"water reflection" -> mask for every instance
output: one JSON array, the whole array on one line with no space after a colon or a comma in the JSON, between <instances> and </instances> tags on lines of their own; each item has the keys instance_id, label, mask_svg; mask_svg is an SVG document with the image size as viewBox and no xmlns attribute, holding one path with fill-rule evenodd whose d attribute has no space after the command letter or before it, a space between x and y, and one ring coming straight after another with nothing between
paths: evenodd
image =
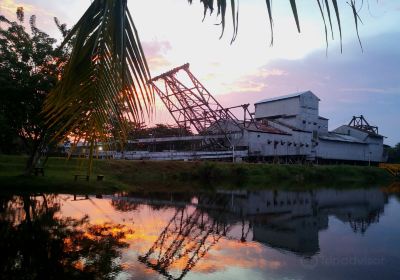
<instances>
[{"instance_id":1,"label":"water reflection","mask_svg":"<svg viewBox=\"0 0 400 280\"><path fill-rule=\"evenodd\" d=\"M137 258L143 263L170 279L182 279L207 253L221 238L242 242L253 241L264 244L269 247L294 253L304 257L311 257L319 252L319 231L328 229L328 217L333 216L348 225L354 233L363 235L370 225L379 222L379 216L387 202L387 196L378 189L341 191L333 190L321 190L305 192L271 191L260 191L256 192L242 191L220 191L215 194L200 194L196 195L152 194L150 198L145 195L136 195L113 198L112 203L118 210L123 209L129 211L144 203L150 205L154 209L162 209L162 207L177 207L174 214L147 253Z\"/></svg>"},{"instance_id":2,"label":"water reflection","mask_svg":"<svg viewBox=\"0 0 400 280\"><path fill-rule=\"evenodd\" d=\"M0 249L6 253L1 256L1 272L10 279L29 274L40 276L50 272L54 275L66 275L71 278L114 279L200 279L240 279L246 276L253 279L276 278L291 278L330 279L343 278L350 270L353 279L364 279L380 270L379 275L400 276L397 268L400 226L392 221L397 221L400 213L392 210L387 214L387 205L400 209L399 203L389 197L398 195L391 187L384 191L377 189L337 190L315 190L303 192L277 191L219 191L212 193L189 194L185 193L137 193L106 196L37 195L11 196L0 196ZM381 262L379 267L339 267L315 266L315 260L311 270L304 270L308 267L301 260L313 260L324 257L342 258L348 256L366 256L385 257L385 262ZM382 228L377 226L381 222L384 216Z\"/></svg>"},{"instance_id":3,"label":"water reflection","mask_svg":"<svg viewBox=\"0 0 400 280\"><path fill-rule=\"evenodd\" d=\"M352 228L355 233L365 233L370 224L379 222L379 215L382 211L387 199L383 193L377 189L359 190L346 191L324 190L305 192L283 192L273 191L228 193L222 194L231 198L230 212L244 216L253 223L254 240L264 243L272 247L279 248L307 256L311 256L319 252L318 232L328 228L328 217L333 216L346 223Z\"/></svg>"},{"instance_id":4,"label":"water reflection","mask_svg":"<svg viewBox=\"0 0 400 280\"><path fill-rule=\"evenodd\" d=\"M181 207L177 209L174 215L147 253L138 259L149 267L161 273L169 279L182 279L207 253L219 240L223 236L227 236L231 226L226 220L221 219L221 215L214 216L206 214L204 210L200 208L193 209ZM171 274L170 268L178 268L179 272L174 275ZM215 199L211 197L208 203L215 203Z\"/></svg>"},{"instance_id":5,"label":"water reflection","mask_svg":"<svg viewBox=\"0 0 400 280\"><path fill-rule=\"evenodd\" d=\"M121 266L112 261L121 255L119 249L129 246L124 240L127 230L121 225L106 223L99 225L90 224L88 216L77 219L61 216L60 210L61 200L58 195L42 195L1 196L0 201L0 234L1 238L0 245L0 274L3 279L54 279L59 277L63 279L81 278L86 279L112 279L122 270Z\"/></svg>"}]
</instances>

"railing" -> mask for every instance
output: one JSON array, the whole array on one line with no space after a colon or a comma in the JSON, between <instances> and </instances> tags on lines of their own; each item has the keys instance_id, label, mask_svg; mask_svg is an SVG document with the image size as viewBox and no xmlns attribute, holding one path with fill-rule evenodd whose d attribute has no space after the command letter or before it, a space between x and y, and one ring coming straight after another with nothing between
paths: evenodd
<instances>
[{"instance_id":1,"label":"railing","mask_svg":"<svg viewBox=\"0 0 400 280\"><path fill-rule=\"evenodd\" d=\"M400 182L398 181L394 181L396 182L393 182L387 187L382 188L382 191L387 194L399 194L400 192Z\"/></svg>"},{"instance_id":2,"label":"railing","mask_svg":"<svg viewBox=\"0 0 400 280\"><path fill-rule=\"evenodd\" d=\"M201 160L207 160L229 159L234 158L236 161L240 159L248 157L248 150L240 150L234 151L230 150L222 151L180 151L172 150L170 151L155 152L143 151L127 151L122 153L114 151L97 151L94 156L98 158L111 158L115 159L136 160ZM74 153L75 156L83 156L87 157L89 155L86 153L82 154L78 153Z\"/></svg>"},{"instance_id":3,"label":"railing","mask_svg":"<svg viewBox=\"0 0 400 280\"><path fill-rule=\"evenodd\" d=\"M394 176L400 178L400 164L396 164L380 163L378 167L384 169Z\"/></svg>"}]
</instances>

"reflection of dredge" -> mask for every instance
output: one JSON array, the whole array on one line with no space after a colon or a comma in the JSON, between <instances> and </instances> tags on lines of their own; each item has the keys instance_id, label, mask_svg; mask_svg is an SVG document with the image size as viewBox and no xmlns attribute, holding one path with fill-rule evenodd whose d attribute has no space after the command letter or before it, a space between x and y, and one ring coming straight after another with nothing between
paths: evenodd
<instances>
[{"instance_id":1,"label":"reflection of dredge","mask_svg":"<svg viewBox=\"0 0 400 280\"><path fill-rule=\"evenodd\" d=\"M387 199L385 194L376 189L368 190L353 190L347 191L325 190L302 192L270 191L249 192L243 191L218 192L214 195L198 195L195 200L192 196L172 195L167 198L163 196L156 200L149 201L144 197L128 197L120 198L127 203L144 204L142 203L161 205L175 206L178 210L148 252L139 258L140 261L170 279L182 279L196 264L221 238L239 240L243 242L250 239L266 244L270 247L292 252L307 257L314 256L319 250L319 231L328 228L328 217L333 216L342 221L350 224L354 232L364 233L370 224L379 222L379 216Z\"/></svg>"},{"instance_id":2,"label":"reflection of dredge","mask_svg":"<svg viewBox=\"0 0 400 280\"><path fill-rule=\"evenodd\" d=\"M144 263L149 267L157 271L165 276L169 279L182 279L210 249L214 245L218 242L221 237L226 235L229 230L229 226L225 223L212 219L202 211L197 209L189 213L188 208L180 208L175 214L146 255L139 257L139 260ZM174 270L179 271L176 276L172 274ZM173 267L177 265L180 267Z\"/></svg>"},{"instance_id":3,"label":"reflection of dredge","mask_svg":"<svg viewBox=\"0 0 400 280\"><path fill-rule=\"evenodd\" d=\"M219 200L214 197L206 196L198 196L196 203L192 203L197 207L184 207L180 206L168 224L153 245L145 255L138 258L149 267L157 271L169 279L182 279L206 254L219 240L222 237L229 239L236 238L228 235L234 225L227 221L224 209L225 204L223 200ZM242 234L240 238L243 242L250 231L250 225L243 222L241 228ZM208 206L208 213L201 207L204 205Z\"/></svg>"}]
</instances>

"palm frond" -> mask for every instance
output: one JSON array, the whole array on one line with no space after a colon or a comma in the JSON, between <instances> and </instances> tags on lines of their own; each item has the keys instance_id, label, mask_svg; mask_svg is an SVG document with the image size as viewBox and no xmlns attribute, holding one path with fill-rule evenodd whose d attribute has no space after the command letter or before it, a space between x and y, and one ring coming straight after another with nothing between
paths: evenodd
<instances>
[{"instance_id":1,"label":"palm frond","mask_svg":"<svg viewBox=\"0 0 400 280\"><path fill-rule=\"evenodd\" d=\"M328 46L329 46L328 35L326 23L324 12L321 4L320 0L317 0L317 1L320 11L323 21L324 25L325 36L326 44L326 52L327 54Z\"/></svg>"},{"instance_id":2,"label":"palm frond","mask_svg":"<svg viewBox=\"0 0 400 280\"><path fill-rule=\"evenodd\" d=\"M362 50L363 52L363 48L359 34L358 25L359 22L362 23L362 21L360 17L356 8L356 5L355 0L351 0L349 4L349 2L347 2L349 6L350 6L352 10L355 23L356 31L359 43Z\"/></svg>"},{"instance_id":3,"label":"palm frond","mask_svg":"<svg viewBox=\"0 0 400 280\"><path fill-rule=\"evenodd\" d=\"M274 38L273 27L272 9L272 0L266 0L267 9L269 20L270 25L271 39L270 46L272 46L274 41L273 38Z\"/></svg>"},{"instance_id":4,"label":"palm frond","mask_svg":"<svg viewBox=\"0 0 400 280\"><path fill-rule=\"evenodd\" d=\"M325 0L325 6L327 10L327 13L329 21L331 31L332 39L333 41L334 39L333 27L332 23L331 16L330 8L328 0Z\"/></svg>"},{"instance_id":5,"label":"palm frond","mask_svg":"<svg viewBox=\"0 0 400 280\"><path fill-rule=\"evenodd\" d=\"M120 144L126 140L127 130L126 123L130 121L140 123L143 119L145 114L151 114L154 101L153 93L147 82L150 78L149 69L140 42L138 34L127 6L126 0L95 0L82 17L65 38L62 47L72 42L71 55L60 81L49 95L45 102L44 113L48 121L48 125L56 130L56 137L78 133L77 137L82 138L90 143L97 141L107 142L112 137L116 138ZM111 129L118 132L112 136Z\"/></svg>"},{"instance_id":6,"label":"palm frond","mask_svg":"<svg viewBox=\"0 0 400 280\"><path fill-rule=\"evenodd\" d=\"M212 14L216 6L218 10L218 14L221 18L220 26L222 26L222 30L220 38L223 36L225 28L226 19L227 0L198 0L204 5L204 10L203 21L208 11ZM328 34L326 19L326 17L329 21L332 39L334 39L334 30L332 21L332 17L329 0L316 0L317 4L321 13L325 31L325 37L327 48L328 46ZM230 0L230 6L232 13L232 24L233 32L231 42L232 44L236 39L238 34L239 16L239 0ZM346 3L351 7L353 13L356 29L357 36L362 49L358 26L362 22L359 13L360 9L356 10L356 0L349 0L351 1ZM331 5L333 6L339 32L341 53L342 51L342 26L340 16L340 12L337 0L331 0ZM291 8L298 32L301 33L300 23L300 19L297 6L297 0L288 0ZM274 39L272 5L272 0L265 0L266 2L268 16L271 32L271 41L270 45L273 46ZM194 0L188 0L191 5ZM361 0L361 5L362 7L363 0ZM279 1L280 4L284 1Z\"/></svg>"},{"instance_id":7,"label":"palm frond","mask_svg":"<svg viewBox=\"0 0 400 280\"><path fill-rule=\"evenodd\" d=\"M332 3L334 7L336 17L339 30L340 40L341 53L343 51L342 42L342 32L340 16L339 10L337 2L337 0L332 0Z\"/></svg>"},{"instance_id":8,"label":"palm frond","mask_svg":"<svg viewBox=\"0 0 400 280\"><path fill-rule=\"evenodd\" d=\"M290 0L290 2L294 18L296 23L297 29L299 33L301 32L300 27L298 14L296 4L296 0Z\"/></svg>"}]
</instances>

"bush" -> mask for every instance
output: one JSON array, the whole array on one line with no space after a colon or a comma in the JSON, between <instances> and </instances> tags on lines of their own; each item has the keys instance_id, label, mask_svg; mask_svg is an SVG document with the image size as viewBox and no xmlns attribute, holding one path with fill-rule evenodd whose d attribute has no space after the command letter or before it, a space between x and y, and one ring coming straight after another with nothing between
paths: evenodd
<instances>
[{"instance_id":1,"label":"bush","mask_svg":"<svg viewBox=\"0 0 400 280\"><path fill-rule=\"evenodd\" d=\"M196 174L197 178L204 182L209 183L222 180L224 178L223 173L221 168L214 163L206 162L198 167Z\"/></svg>"}]
</instances>

